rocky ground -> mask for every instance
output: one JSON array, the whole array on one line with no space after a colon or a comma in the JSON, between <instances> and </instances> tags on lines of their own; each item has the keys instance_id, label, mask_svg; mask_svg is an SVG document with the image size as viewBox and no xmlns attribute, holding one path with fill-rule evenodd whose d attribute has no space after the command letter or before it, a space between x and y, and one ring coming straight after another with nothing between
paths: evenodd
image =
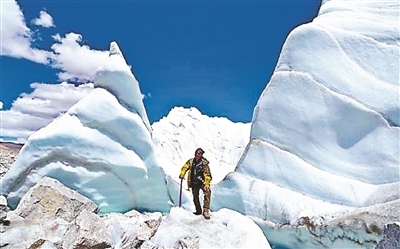
<instances>
[{"instance_id":1,"label":"rocky ground","mask_svg":"<svg viewBox=\"0 0 400 249\"><path fill-rule=\"evenodd\" d=\"M90 245L86 248L105 248L112 247L116 242L111 239L110 231L121 230L118 244L124 248L158 248L150 240L156 232L161 223L161 214L149 214L142 216L139 212L132 211L134 215L128 214L116 214L100 217L95 214L98 207L89 200L76 204L85 210L78 208L70 208L45 219L41 219L45 215L53 214L49 210L61 210L64 205L69 207L80 198L72 198L76 201L65 201L66 197L61 201L48 200L42 203L57 203L61 206L56 208L52 206L47 210L40 210L46 205L40 205L39 210L35 204L40 202L36 200L24 201L12 212L7 206L7 202L4 197L0 195L0 234L3 238L0 242L0 248L12 248L17 245L28 248L41 248L49 246L53 248L59 247L64 248L79 248L83 245ZM331 221L336 224L330 224L334 229L329 229L329 224L320 225L310 220L304 220L304 224L298 224L308 229L309 233L320 238L327 232L331 237L335 233L341 233L344 237L346 227L350 227L356 231L362 230L366 232L365 239L369 239L375 244L377 249L390 249L399 248L400 242L400 223L388 224L387 220L381 221L382 216L391 220L399 220L398 210L400 203L399 199L386 205L378 205L374 208L359 211L351 216ZM0 180L17 158L22 145L0 143ZM176 242L178 248L197 248L199 243L194 240L190 242L195 246L187 246L184 240ZM47 189L45 193L41 193L38 198L60 196L75 196L71 194L52 194ZM89 223L94 227L96 231L87 232L83 223ZM370 239L377 234L384 238L376 245L377 239ZM115 227L114 223L123 224L129 224L130 229L124 227ZM23 242L15 238L25 236ZM69 210L78 211L73 214ZM149 234L144 238L142 234ZM385 214L391 214L387 218ZM297 226L296 231L300 230ZM64 191L72 191L68 189ZM38 226L42 228L38 230Z\"/></svg>"},{"instance_id":2,"label":"rocky ground","mask_svg":"<svg viewBox=\"0 0 400 249\"><path fill-rule=\"evenodd\" d=\"M141 214L134 210L124 214L112 214L102 217L97 215L99 207L87 198L68 188L52 178L44 177L26 195L15 210L11 211L6 207L8 201L0 195L0 237L0 248L97 248L157 248L150 240L155 233L161 223L162 213Z\"/></svg>"},{"instance_id":3,"label":"rocky ground","mask_svg":"<svg viewBox=\"0 0 400 249\"><path fill-rule=\"evenodd\" d=\"M44 177L23 196L16 209L10 210L7 206L7 201L4 196L0 196L0 248L5 249L23 248L36 249L42 248L67 249L103 249L107 248L126 249L168 249L229 248L261 248L272 249L260 229L248 218L230 210L224 209L212 213L212 219L207 220L200 216L194 215L189 211L177 207L173 207L170 214L163 216L161 212L141 213L135 210L131 210L125 213L109 213L105 215L98 215L99 207L92 201L67 187L54 178ZM214 234L218 236L210 236Z\"/></svg>"},{"instance_id":4,"label":"rocky ground","mask_svg":"<svg viewBox=\"0 0 400 249\"><path fill-rule=\"evenodd\" d=\"M6 143L1 143L0 146L0 177L1 179L8 170L12 164L17 158L20 149L23 146L14 144Z\"/></svg>"}]
</instances>

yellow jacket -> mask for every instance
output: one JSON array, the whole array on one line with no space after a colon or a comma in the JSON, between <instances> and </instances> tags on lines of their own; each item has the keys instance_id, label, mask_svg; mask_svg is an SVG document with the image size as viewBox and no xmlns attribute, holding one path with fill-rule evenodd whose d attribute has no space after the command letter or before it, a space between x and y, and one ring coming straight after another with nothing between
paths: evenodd
<instances>
[{"instance_id":1,"label":"yellow jacket","mask_svg":"<svg viewBox=\"0 0 400 249\"><path fill-rule=\"evenodd\" d=\"M209 162L206 158L202 157L201 159L203 164L204 185L206 187L210 187L210 182L211 184L212 177L209 166ZM190 187L191 175L191 168L194 158L191 158L185 163L181 169L180 174L180 178L183 179L185 175L187 171L188 173L188 180L187 178L188 187Z\"/></svg>"}]
</instances>

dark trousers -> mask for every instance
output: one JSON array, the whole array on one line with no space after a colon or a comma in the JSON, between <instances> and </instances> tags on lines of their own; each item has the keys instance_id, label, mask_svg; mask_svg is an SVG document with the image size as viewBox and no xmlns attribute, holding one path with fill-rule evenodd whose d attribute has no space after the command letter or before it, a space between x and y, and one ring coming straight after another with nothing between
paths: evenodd
<instances>
[{"instance_id":1,"label":"dark trousers","mask_svg":"<svg viewBox=\"0 0 400 249\"><path fill-rule=\"evenodd\" d=\"M203 207L207 209L209 209L210 204L211 190L207 191L204 190L204 187L192 187L193 200L196 210L196 212L201 213L202 211L199 197L199 193L200 189L203 191L204 195L204 203Z\"/></svg>"}]
</instances>

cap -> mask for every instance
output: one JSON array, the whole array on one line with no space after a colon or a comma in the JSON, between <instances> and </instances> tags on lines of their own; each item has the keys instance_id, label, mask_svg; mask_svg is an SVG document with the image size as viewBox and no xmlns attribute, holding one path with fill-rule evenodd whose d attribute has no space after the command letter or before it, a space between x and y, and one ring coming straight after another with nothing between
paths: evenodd
<instances>
[{"instance_id":1,"label":"cap","mask_svg":"<svg viewBox=\"0 0 400 249\"><path fill-rule=\"evenodd\" d=\"M203 149L199 148L197 148L195 152L195 154L199 154L197 153L204 154L205 153Z\"/></svg>"}]
</instances>

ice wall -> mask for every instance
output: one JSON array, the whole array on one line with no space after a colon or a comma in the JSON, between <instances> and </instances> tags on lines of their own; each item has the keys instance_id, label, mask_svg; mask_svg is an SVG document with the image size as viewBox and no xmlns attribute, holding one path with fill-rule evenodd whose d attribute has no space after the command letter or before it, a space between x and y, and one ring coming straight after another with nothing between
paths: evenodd
<instances>
[{"instance_id":1,"label":"ice wall","mask_svg":"<svg viewBox=\"0 0 400 249\"><path fill-rule=\"evenodd\" d=\"M143 211L155 211L168 212L171 205L166 183L166 176L156 160L148 121L138 83L129 69L117 44L113 42L110 47L110 61L96 72L95 84L96 88L89 94L72 107L64 114L45 127L30 136L27 142L20 152L18 159L0 182L1 194L6 195L10 205L15 207L23 195L43 176L49 176L57 179L68 187L77 191L92 200L100 206L100 212L123 212L133 208Z\"/></svg>"},{"instance_id":2,"label":"ice wall","mask_svg":"<svg viewBox=\"0 0 400 249\"><path fill-rule=\"evenodd\" d=\"M292 31L285 42L273 76L261 96L254 111L251 132L251 140L235 171L213 189L213 209L227 207L258 218L282 223L293 222L303 216L318 216L356 207L361 207L399 199L399 150L400 142L399 115L400 111L399 98L399 1L323 1L317 18L310 23L301 26Z\"/></svg>"}]
</instances>

